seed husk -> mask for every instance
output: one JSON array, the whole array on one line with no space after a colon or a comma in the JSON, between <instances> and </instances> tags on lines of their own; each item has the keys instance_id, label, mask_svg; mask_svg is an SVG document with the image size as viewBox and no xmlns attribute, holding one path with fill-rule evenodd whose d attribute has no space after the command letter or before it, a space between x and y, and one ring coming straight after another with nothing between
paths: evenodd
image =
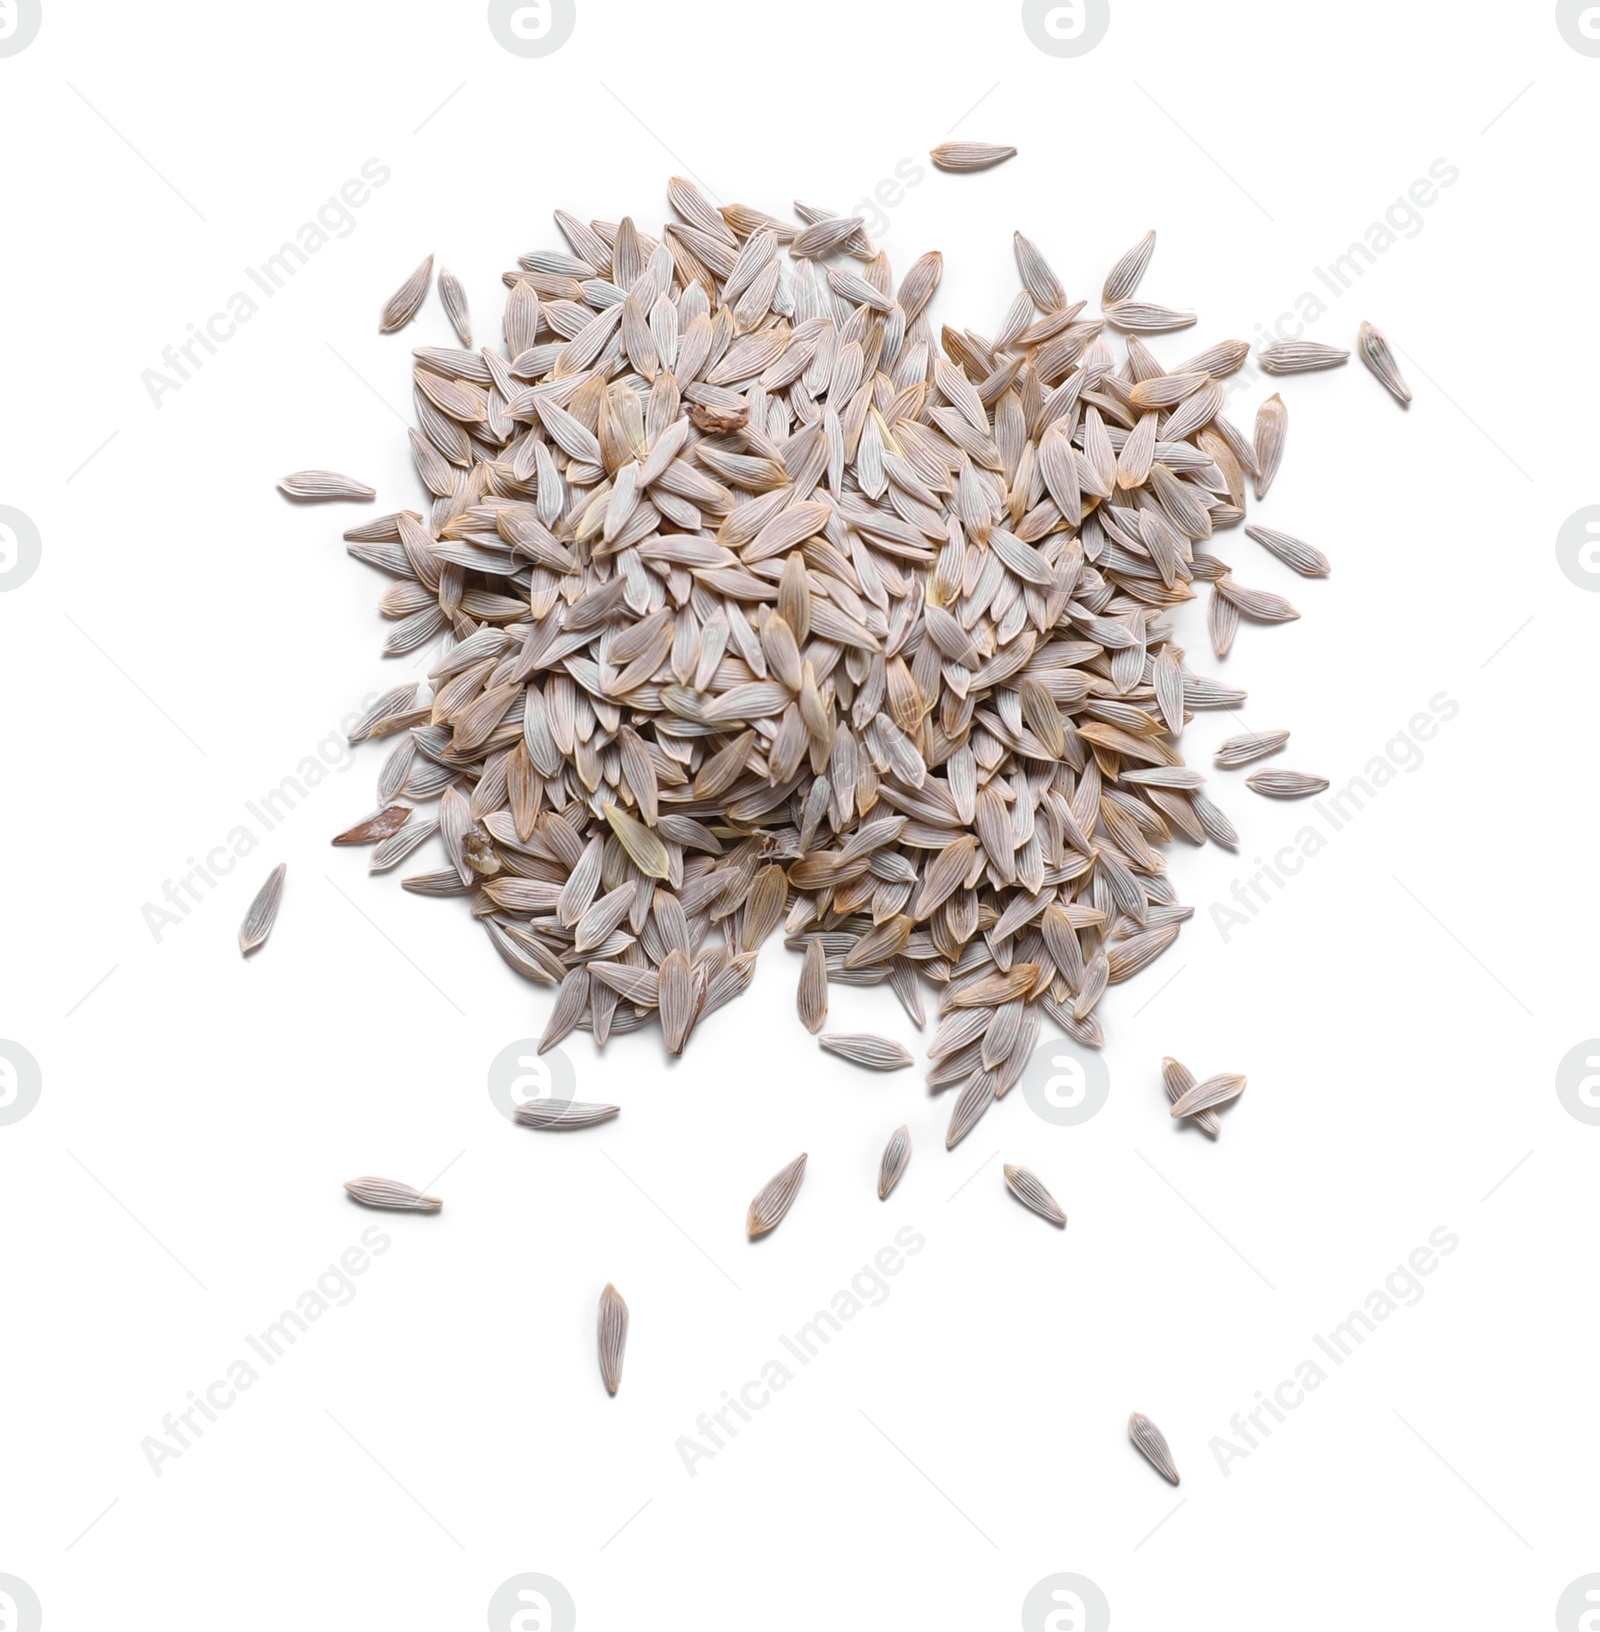
<instances>
[{"instance_id":1,"label":"seed husk","mask_svg":"<svg viewBox=\"0 0 1600 1632\"><path fill-rule=\"evenodd\" d=\"M252 902L239 931L239 942L241 954L246 956L265 943L273 928L278 911L287 865L281 862L271 873Z\"/></svg>"},{"instance_id":2,"label":"seed husk","mask_svg":"<svg viewBox=\"0 0 1600 1632\"><path fill-rule=\"evenodd\" d=\"M1180 1485L1180 1478L1164 1435L1150 1420L1137 1412L1130 1414L1127 1431L1133 1444L1158 1472L1174 1486Z\"/></svg>"},{"instance_id":3,"label":"seed husk","mask_svg":"<svg viewBox=\"0 0 1600 1632\"><path fill-rule=\"evenodd\" d=\"M1254 792L1268 797L1288 799L1308 797L1325 791L1330 784L1326 778L1288 770L1269 769L1255 773L1247 779L1247 784Z\"/></svg>"},{"instance_id":4,"label":"seed husk","mask_svg":"<svg viewBox=\"0 0 1600 1632\"><path fill-rule=\"evenodd\" d=\"M902 1124L890 1137L881 1158L878 1181L879 1200L886 1199L901 1177L908 1163L911 1152L911 1141L908 1127Z\"/></svg>"},{"instance_id":5,"label":"seed husk","mask_svg":"<svg viewBox=\"0 0 1600 1632\"><path fill-rule=\"evenodd\" d=\"M990 168L1016 155L1017 148L974 142L945 142L934 148L930 154L933 163L942 170L957 172L977 171Z\"/></svg>"},{"instance_id":6,"label":"seed husk","mask_svg":"<svg viewBox=\"0 0 1600 1632\"><path fill-rule=\"evenodd\" d=\"M1027 1168L1007 1164L1004 1169L1005 1180L1012 1193L1029 1208L1059 1227L1065 1227L1068 1217L1039 1179Z\"/></svg>"},{"instance_id":7,"label":"seed husk","mask_svg":"<svg viewBox=\"0 0 1600 1632\"><path fill-rule=\"evenodd\" d=\"M629 1314L628 1306L612 1284L607 1283L600 1297L598 1315L598 1347L600 1370L609 1395L615 1396L620 1383L628 1332Z\"/></svg>"},{"instance_id":8,"label":"seed husk","mask_svg":"<svg viewBox=\"0 0 1600 1632\"><path fill-rule=\"evenodd\" d=\"M1403 377L1387 340L1370 322L1363 321L1359 330L1358 349L1364 363L1386 389L1403 405L1409 405L1413 399L1413 394Z\"/></svg>"},{"instance_id":9,"label":"seed husk","mask_svg":"<svg viewBox=\"0 0 1600 1632\"><path fill-rule=\"evenodd\" d=\"M752 1238L769 1232L783 1219L792 1205L804 1174L807 1158L803 1153L774 1175L756 1196L750 1205L747 1222L747 1233Z\"/></svg>"},{"instance_id":10,"label":"seed husk","mask_svg":"<svg viewBox=\"0 0 1600 1632\"><path fill-rule=\"evenodd\" d=\"M378 1177L366 1176L345 1181L344 1187L353 1199L365 1205L382 1209L434 1212L441 1210L442 1202L439 1198L427 1195L399 1181Z\"/></svg>"}]
</instances>

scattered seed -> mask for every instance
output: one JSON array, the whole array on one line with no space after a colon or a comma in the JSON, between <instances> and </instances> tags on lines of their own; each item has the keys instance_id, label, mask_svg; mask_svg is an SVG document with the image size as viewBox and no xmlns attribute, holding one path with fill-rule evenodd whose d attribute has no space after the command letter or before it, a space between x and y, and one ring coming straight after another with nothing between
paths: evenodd
<instances>
[{"instance_id":1,"label":"scattered seed","mask_svg":"<svg viewBox=\"0 0 1600 1632\"><path fill-rule=\"evenodd\" d=\"M833 1034L818 1036L818 1042L823 1049L851 1062L877 1071L893 1071L913 1065L913 1057L905 1047L897 1042L875 1036L862 1034Z\"/></svg>"},{"instance_id":2,"label":"scattered seed","mask_svg":"<svg viewBox=\"0 0 1600 1632\"><path fill-rule=\"evenodd\" d=\"M908 1163L911 1152L911 1142L908 1127L903 1125L891 1135L881 1158L878 1182L878 1192L880 1199L886 1199L901 1177Z\"/></svg>"},{"instance_id":3,"label":"scattered seed","mask_svg":"<svg viewBox=\"0 0 1600 1632\"><path fill-rule=\"evenodd\" d=\"M247 955L262 945L271 933L278 911L287 864L280 863L269 876L252 902L239 931L240 953Z\"/></svg>"},{"instance_id":4,"label":"scattered seed","mask_svg":"<svg viewBox=\"0 0 1600 1632\"><path fill-rule=\"evenodd\" d=\"M413 272L386 302L380 318L380 333L391 333L403 328L417 313L426 295L432 273L433 259L431 253Z\"/></svg>"},{"instance_id":5,"label":"scattered seed","mask_svg":"<svg viewBox=\"0 0 1600 1632\"><path fill-rule=\"evenodd\" d=\"M599 1362L603 1380L609 1394L615 1396L620 1383L629 1325L629 1307L612 1284L607 1283L599 1300L598 1329Z\"/></svg>"},{"instance_id":6,"label":"scattered seed","mask_svg":"<svg viewBox=\"0 0 1600 1632\"><path fill-rule=\"evenodd\" d=\"M470 348L472 344L470 316L466 294L460 280L448 270L441 266L438 276L438 290L442 304L462 347Z\"/></svg>"},{"instance_id":7,"label":"scattered seed","mask_svg":"<svg viewBox=\"0 0 1600 1632\"><path fill-rule=\"evenodd\" d=\"M1413 394L1403 377L1387 340L1371 323L1363 321L1360 328L1358 346L1361 357L1370 370L1402 405L1409 405L1413 399Z\"/></svg>"},{"instance_id":8,"label":"scattered seed","mask_svg":"<svg viewBox=\"0 0 1600 1632\"><path fill-rule=\"evenodd\" d=\"M1349 351L1314 342L1301 340L1281 340L1257 349L1258 361L1268 373L1279 375L1319 370L1341 365L1349 359Z\"/></svg>"},{"instance_id":9,"label":"scattered seed","mask_svg":"<svg viewBox=\"0 0 1600 1632\"><path fill-rule=\"evenodd\" d=\"M1177 1104L1195 1085L1195 1078L1185 1065L1170 1057L1163 1059L1163 1082L1170 1104ZM1199 1110L1190 1119L1214 1140L1220 1133L1220 1119L1211 1110Z\"/></svg>"},{"instance_id":10,"label":"scattered seed","mask_svg":"<svg viewBox=\"0 0 1600 1632\"><path fill-rule=\"evenodd\" d=\"M747 1225L748 1235L752 1238L769 1232L782 1220L792 1205L804 1174L807 1158L804 1152L772 1177L750 1204Z\"/></svg>"},{"instance_id":11,"label":"scattered seed","mask_svg":"<svg viewBox=\"0 0 1600 1632\"><path fill-rule=\"evenodd\" d=\"M1215 751L1215 762L1220 766L1231 768L1244 765L1278 750L1289 740L1290 733L1285 729L1241 734L1225 740Z\"/></svg>"},{"instance_id":12,"label":"scattered seed","mask_svg":"<svg viewBox=\"0 0 1600 1632\"><path fill-rule=\"evenodd\" d=\"M1008 1187L1026 1206L1059 1227L1065 1227L1068 1217L1039 1179L1028 1169L1007 1164L1004 1169L1005 1180Z\"/></svg>"},{"instance_id":13,"label":"scattered seed","mask_svg":"<svg viewBox=\"0 0 1600 1632\"><path fill-rule=\"evenodd\" d=\"M619 1114L620 1107L608 1104L574 1102L542 1098L524 1102L516 1107L515 1114L517 1122L536 1129L561 1131L590 1127L613 1118Z\"/></svg>"},{"instance_id":14,"label":"scattered seed","mask_svg":"<svg viewBox=\"0 0 1600 1632\"><path fill-rule=\"evenodd\" d=\"M996 1096L996 1076L991 1070L980 1069L972 1073L956 1100L947 1132L946 1147L951 1150L972 1130L994 1101Z\"/></svg>"},{"instance_id":15,"label":"scattered seed","mask_svg":"<svg viewBox=\"0 0 1600 1632\"><path fill-rule=\"evenodd\" d=\"M946 142L933 149L930 154L933 163L942 170L959 172L983 170L994 166L1016 155L1018 150L1014 147L993 145L973 142Z\"/></svg>"},{"instance_id":16,"label":"scattered seed","mask_svg":"<svg viewBox=\"0 0 1600 1632\"><path fill-rule=\"evenodd\" d=\"M1249 537L1304 576L1325 576L1331 572L1331 565L1326 556L1312 546L1285 533L1257 526L1247 526L1244 530Z\"/></svg>"},{"instance_id":17,"label":"scattered seed","mask_svg":"<svg viewBox=\"0 0 1600 1632\"><path fill-rule=\"evenodd\" d=\"M401 1182L384 1178L367 1176L346 1181L344 1187L353 1199L365 1205L385 1209L436 1212L442 1208L442 1201L438 1198L426 1195Z\"/></svg>"},{"instance_id":18,"label":"scattered seed","mask_svg":"<svg viewBox=\"0 0 1600 1632\"><path fill-rule=\"evenodd\" d=\"M392 805L376 812L332 839L332 844L342 846L372 844L387 839L399 831L412 816L412 807Z\"/></svg>"},{"instance_id":19,"label":"scattered seed","mask_svg":"<svg viewBox=\"0 0 1600 1632\"><path fill-rule=\"evenodd\" d=\"M1247 784L1254 792L1269 797L1290 799L1311 796L1325 791L1329 785L1328 779L1293 771L1268 769L1255 773L1247 779Z\"/></svg>"},{"instance_id":20,"label":"scattered seed","mask_svg":"<svg viewBox=\"0 0 1600 1632\"><path fill-rule=\"evenodd\" d=\"M295 472L281 479L278 485L285 494L295 499L308 502L343 501L370 502L376 498L375 490L351 477L332 471L314 469Z\"/></svg>"},{"instance_id":21,"label":"scattered seed","mask_svg":"<svg viewBox=\"0 0 1600 1632\"><path fill-rule=\"evenodd\" d=\"M1285 447L1288 415L1287 408L1279 394L1273 394L1258 410L1255 431L1254 445L1258 470L1254 481L1257 501L1264 499L1280 467Z\"/></svg>"},{"instance_id":22,"label":"scattered seed","mask_svg":"<svg viewBox=\"0 0 1600 1632\"><path fill-rule=\"evenodd\" d=\"M1158 1472L1174 1486L1180 1485L1180 1478L1164 1435L1150 1420L1137 1412L1130 1414L1127 1431L1133 1444Z\"/></svg>"},{"instance_id":23,"label":"scattered seed","mask_svg":"<svg viewBox=\"0 0 1600 1632\"><path fill-rule=\"evenodd\" d=\"M814 1034L819 1033L825 1021L828 1007L827 957L822 938L814 936L807 941L801 969L797 999L798 1012L805 1029Z\"/></svg>"},{"instance_id":24,"label":"scattered seed","mask_svg":"<svg viewBox=\"0 0 1600 1632\"><path fill-rule=\"evenodd\" d=\"M1170 1114L1175 1118L1193 1116L1200 1112L1210 1111L1238 1096L1247 1084L1243 1075L1221 1074L1197 1083L1172 1104Z\"/></svg>"}]
</instances>

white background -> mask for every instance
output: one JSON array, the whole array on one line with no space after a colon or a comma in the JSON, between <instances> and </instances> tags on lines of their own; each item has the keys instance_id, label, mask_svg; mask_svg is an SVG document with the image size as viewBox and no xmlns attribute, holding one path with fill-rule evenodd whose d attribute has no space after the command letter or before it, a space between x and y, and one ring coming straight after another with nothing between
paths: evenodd
<instances>
[{"instance_id":1,"label":"white background","mask_svg":"<svg viewBox=\"0 0 1600 1632\"><path fill-rule=\"evenodd\" d=\"M1012 1627L1034 1582L1070 1570L1099 1583L1118 1627L1544 1626L1573 1578L1597 1569L1593 1179L1599 1133L1562 1108L1556 1064L1599 1028L1590 943L1594 599L1558 570L1557 528L1595 497L1592 151L1597 62L1568 48L1547 5L1114 1L1106 40L1081 60L1051 59L1025 37L1015 8L841 0L702 8L581 0L571 43L546 61L503 51L477 5L47 4L37 41L0 65L0 148L6 156L0 499L38 524L43 565L0 604L6 791L0 1030L40 1060L41 1103L0 1135L0 1568L33 1586L49 1627L479 1626L494 1588L529 1569L564 1582L584 1628ZM410 345L452 343L435 297L402 337L375 332L381 301L430 250L466 281L480 338L497 340L502 268L556 239L551 209L659 228L668 175L693 171L719 201L850 209L907 157L926 171L877 236L900 270L932 246L947 254L935 319L992 333L1016 286L1009 233L1026 229L1079 295L1149 226L1162 236L1142 294L1201 312L1198 328L1153 343L1169 363L1322 294L1312 337L1347 346L1368 316L1399 344L1417 401L1403 413L1360 366L1279 383L1291 409L1285 470L1258 517L1322 546L1334 575L1303 582L1236 532L1217 546L1245 581L1291 595L1299 623L1244 627L1222 673L1249 691L1245 724L1293 728L1288 764L1347 783L1442 691L1460 712L1258 916L1223 942L1209 909L1310 819L1216 775L1243 851L1174 849L1172 875L1197 914L1171 954L1104 1002L1111 1100L1083 1127L1052 1127L1014 1093L951 1155L920 1070L878 1078L821 1055L793 1017L798 958L769 942L753 988L667 1063L657 1033L567 1043L583 1097L625 1105L605 1130L556 1139L508 1126L485 1088L490 1059L543 1026L551 998L505 969L459 903L417 899L327 838L369 810L383 746L364 747L267 836L243 809L323 749L366 695L422 669L381 660L380 577L344 554L351 507L290 507L273 490L284 471L326 465L375 483L384 510L418 500L404 438ZM157 1479L140 1448L372 1223L339 1186L366 1171L423 1183L447 1166L438 1217L378 1216L394 1243L336 1308ZM688 1476L675 1444L907 1225L927 1246L738 1438ZM393 178L191 381L153 407L140 376L374 156ZM1441 1225L1460 1248L1257 1450L1221 1471L1211 1445ZM1217 1145L1170 1124L1157 1073L1162 1055L1251 1078ZM1314 279L1440 159L1460 176L1340 299ZM260 847L158 943L141 909L243 823ZM593 1356L596 1296L610 1279L633 1310L623 1389L607 1398ZM743 1236L750 1195L800 1148L811 1162L795 1211L762 1245ZM254 888L278 860L290 867L278 930L248 965L234 935ZM921 1043L888 991L833 993L833 1023ZM950 132L1022 149L984 176L937 175L925 154ZM1001 1161L1032 1165L1071 1214L1061 1235L1006 1197ZM1163 1426L1185 1479L1174 1492L1127 1445L1130 1409ZM916 1153L887 1205L872 1183L884 1138L908 1121ZM1238 721L1202 715L1184 742L1196 765ZM1213 673L1200 602L1185 612L1194 668ZM1241 425L1275 385L1260 381L1233 399Z\"/></svg>"}]
</instances>

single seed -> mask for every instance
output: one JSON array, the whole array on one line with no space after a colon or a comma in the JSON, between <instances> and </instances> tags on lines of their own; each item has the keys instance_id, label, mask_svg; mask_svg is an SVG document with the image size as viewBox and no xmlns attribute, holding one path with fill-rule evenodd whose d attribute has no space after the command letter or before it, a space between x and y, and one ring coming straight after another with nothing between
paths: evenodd
<instances>
[{"instance_id":1,"label":"single seed","mask_svg":"<svg viewBox=\"0 0 1600 1632\"><path fill-rule=\"evenodd\" d=\"M990 168L1016 155L1017 148L972 142L946 142L933 149L929 156L938 168L949 171L974 171Z\"/></svg>"},{"instance_id":2,"label":"single seed","mask_svg":"<svg viewBox=\"0 0 1600 1632\"><path fill-rule=\"evenodd\" d=\"M1402 405L1409 405L1413 399L1412 392L1403 377L1387 340L1371 323L1364 321L1360 326L1358 348L1363 361L1378 379Z\"/></svg>"},{"instance_id":3,"label":"single seed","mask_svg":"<svg viewBox=\"0 0 1600 1632\"><path fill-rule=\"evenodd\" d=\"M286 864L280 863L269 876L252 902L239 932L240 953L247 955L262 945L270 934L276 919L286 872Z\"/></svg>"},{"instance_id":4,"label":"single seed","mask_svg":"<svg viewBox=\"0 0 1600 1632\"><path fill-rule=\"evenodd\" d=\"M1028 1169L1007 1164L1004 1168L1005 1182L1013 1193L1029 1208L1059 1227L1065 1227L1068 1217L1039 1179Z\"/></svg>"},{"instance_id":5,"label":"single seed","mask_svg":"<svg viewBox=\"0 0 1600 1632\"><path fill-rule=\"evenodd\" d=\"M769 1232L782 1220L792 1205L804 1174L807 1157L803 1152L799 1157L775 1174L755 1197L750 1206L747 1223L747 1234L752 1238Z\"/></svg>"},{"instance_id":6,"label":"single seed","mask_svg":"<svg viewBox=\"0 0 1600 1632\"><path fill-rule=\"evenodd\" d=\"M881 1158L878 1182L878 1193L880 1198L885 1200L898 1182L908 1163L911 1152L911 1144L908 1126L902 1125L891 1136Z\"/></svg>"},{"instance_id":7,"label":"single seed","mask_svg":"<svg viewBox=\"0 0 1600 1632\"><path fill-rule=\"evenodd\" d=\"M1171 1485L1178 1486L1180 1479L1166 1440L1160 1429L1140 1413L1134 1411L1129 1418L1128 1431L1131 1441L1140 1452Z\"/></svg>"},{"instance_id":8,"label":"single seed","mask_svg":"<svg viewBox=\"0 0 1600 1632\"><path fill-rule=\"evenodd\" d=\"M629 1311L626 1303L613 1285L608 1282L600 1297L598 1319L598 1345L600 1369L608 1394L615 1396L620 1383L629 1325Z\"/></svg>"},{"instance_id":9,"label":"single seed","mask_svg":"<svg viewBox=\"0 0 1600 1632\"><path fill-rule=\"evenodd\" d=\"M383 1209L437 1212L442 1208L442 1201L438 1198L426 1195L401 1182L385 1178L368 1176L345 1181L344 1187L353 1199L365 1205Z\"/></svg>"}]
</instances>

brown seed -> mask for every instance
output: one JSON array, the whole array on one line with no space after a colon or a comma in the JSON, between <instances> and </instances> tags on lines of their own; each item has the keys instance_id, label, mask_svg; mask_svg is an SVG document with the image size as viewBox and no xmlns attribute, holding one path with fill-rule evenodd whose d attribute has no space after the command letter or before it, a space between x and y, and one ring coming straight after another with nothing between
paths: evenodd
<instances>
[{"instance_id":1,"label":"brown seed","mask_svg":"<svg viewBox=\"0 0 1600 1632\"><path fill-rule=\"evenodd\" d=\"M332 844L342 846L373 844L390 837L402 828L412 815L412 807L392 805L375 813L333 838Z\"/></svg>"}]
</instances>

